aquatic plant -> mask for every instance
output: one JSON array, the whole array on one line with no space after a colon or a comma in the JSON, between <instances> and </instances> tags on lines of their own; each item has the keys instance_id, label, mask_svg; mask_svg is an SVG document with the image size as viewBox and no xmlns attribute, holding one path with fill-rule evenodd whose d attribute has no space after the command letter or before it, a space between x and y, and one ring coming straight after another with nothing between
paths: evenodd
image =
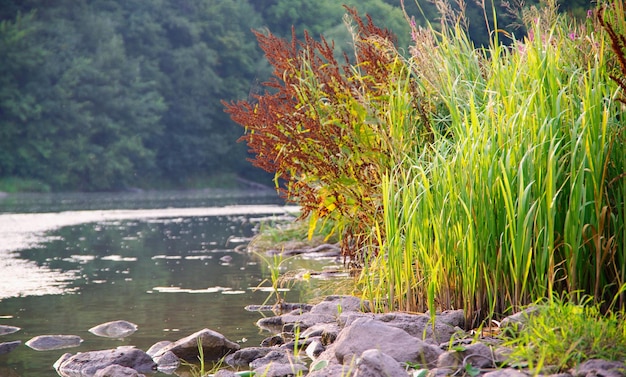
<instances>
[{"instance_id":1,"label":"aquatic plant","mask_svg":"<svg viewBox=\"0 0 626 377\"><path fill-rule=\"evenodd\" d=\"M365 296L376 298L382 309L425 310L464 308L469 323L477 323L488 315L505 313L557 292L585 291L599 302L611 297L626 281L625 193L626 152L623 141L623 109L616 99L616 87L607 74L606 34L599 29L576 26L552 7L528 10L525 15L529 36L506 47L496 41L485 50L475 49L458 23L445 27L441 32L413 30L427 36L417 40L408 63L437 110L431 116L435 139L426 149L407 155L401 167L382 173L384 223L380 226L379 253L366 262L362 282Z\"/></svg>"},{"instance_id":2,"label":"aquatic plant","mask_svg":"<svg viewBox=\"0 0 626 377\"><path fill-rule=\"evenodd\" d=\"M612 21L624 6L622 1L608 3L601 13L579 24L556 12L555 2L548 1L544 7L526 9L522 15L528 34L506 46L500 43L497 25L493 25L493 42L483 49L473 46L459 19L447 14L440 27L422 29L411 23L414 45L405 59L393 46L393 36L348 9L347 24L354 36L355 56L339 65L330 42L309 37L288 42L269 34L256 33L260 44L275 71L265 93L247 101L225 104L233 120L246 127L245 140L256 157L254 163L284 180L283 194L303 207L303 217L309 216L312 232L319 220L330 219L341 239L344 253L361 272L360 291L382 310L466 309L467 324L476 324L488 316L503 314L555 293L581 291L592 296L598 304L612 297L626 281L626 149L624 141L624 108L619 101L623 77L610 68L622 63L624 45L620 41L623 23ZM607 46L611 42L619 48L613 52Z\"/></svg>"}]
</instances>

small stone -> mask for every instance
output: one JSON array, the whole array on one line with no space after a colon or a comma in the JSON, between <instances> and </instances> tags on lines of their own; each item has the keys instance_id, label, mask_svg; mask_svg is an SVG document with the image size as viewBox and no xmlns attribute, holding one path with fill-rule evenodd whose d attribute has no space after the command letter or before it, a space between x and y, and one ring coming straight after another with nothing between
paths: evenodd
<instances>
[{"instance_id":1,"label":"small stone","mask_svg":"<svg viewBox=\"0 0 626 377\"><path fill-rule=\"evenodd\" d=\"M282 350L273 350L264 356L265 357L258 358L250 362L250 367L254 369L260 369L270 364L289 364L294 362L293 355L289 354L288 351Z\"/></svg>"},{"instance_id":2,"label":"small stone","mask_svg":"<svg viewBox=\"0 0 626 377\"><path fill-rule=\"evenodd\" d=\"M161 349L173 343L170 341L164 340L166 341L160 341L152 345L146 352L148 355L153 356L157 354Z\"/></svg>"},{"instance_id":3,"label":"small stone","mask_svg":"<svg viewBox=\"0 0 626 377\"><path fill-rule=\"evenodd\" d=\"M241 349L231 354L226 357L225 361L229 366L237 368L242 367L246 368L249 367L250 363L255 360L261 358L265 356L273 350L271 348L263 347L251 347L247 348Z\"/></svg>"},{"instance_id":4,"label":"small stone","mask_svg":"<svg viewBox=\"0 0 626 377\"><path fill-rule=\"evenodd\" d=\"M12 351L20 345L21 345L21 342L22 341L18 340L16 341L0 343L0 355L6 354L11 352Z\"/></svg>"},{"instance_id":5,"label":"small stone","mask_svg":"<svg viewBox=\"0 0 626 377\"><path fill-rule=\"evenodd\" d=\"M466 364L470 364L475 368L490 368L495 367L494 362L494 355L491 348L482 343L475 343L445 352L439 356L437 364L439 368L449 367L455 369L465 367Z\"/></svg>"},{"instance_id":6,"label":"small stone","mask_svg":"<svg viewBox=\"0 0 626 377\"><path fill-rule=\"evenodd\" d=\"M80 345L83 341L79 336L71 335L43 335L34 337L25 343L29 347L37 351L42 351L62 349L76 347Z\"/></svg>"},{"instance_id":7,"label":"small stone","mask_svg":"<svg viewBox=\"0 0 626 377\"><path fill-rule=\"evenodd\" d=\"M130 347L119 347L121 348L110 350L94 351L78 353L74 355L68 354L64 354L54 365L58 373L62 376L92 376L98 371L106 368L112 365L117 365L135 370L138 373L151 373L156 371L156 364L148 354L141 350Z\"/></svg>"},{"instance_id":8,"label":"small stone","mask_svg":"<svg viewBox=\"0 0 626 377\"><path fill-rule=\"evenodd\" d=\"M499 369L483 374L482 377L528 377L531 375L513 368L505 368L503 369Z\"/></svg>"},{"instance_id":9,"label":"small stone","mask_svg":"<svg viewBox=\"0 0 626 377\"><path fill-rule=\"evenodd\" d=\"M127 321L121 320L104 323L96 326L95 326L88 330L90 332L95 335L103 337L114 338L124 338L131 335L136 332L138 328L136 324Z\"/></svg>"},{"instance_id":10,"label":"small stone","mask_svg":"<svg viewBox=\"0 0 626 377\"><path fill-rule=\"evenodd\" d=\"M626 376L626 364L618 361L611 361L599 359L590 359L573 368L569 372L575 377L589 377L593 376L612 377L621 377Z\"/></svg>"},{"instance_id":11,"label":"small stone","mask_svg":"<svg viewBox=\"0 0 626 377\"><path fill-rule=\"evenodd\" d=\"M216 374L215 372L214 377L238 377L238 375L232 371L227 370L225 369L221 369L223 370L219 370Z\"/></svg>"},{"instance_id":12,"label":"small stone","mask_svg":"<svg viewBox=\"0 0 626 377\"><path fill-rule=\"evenodd\" d=\"M285 343L285 339L281 336L279 335L275 335L266 338L261 341L261 346L264 347L272 347L281 345Z\"/></svg>"},{"instance_id":13,"label":"small stone","mask_svg":"<svg viewBox=\"0 0 626 377\"><path fill-rule=\"evenodd\" d=\"M5 325L0 325L0 336L5 335L11 334L17 332L21 330L21 328L13 326Z\"/></svg>"},{"instance_id":14,"label":"small stone","mask_svg":"<svg viewBox=\"0 0 626 377\"><path fill-rule=\"evenodd\" d=\"M305 352L308 357L313 360L315 360L325 349L321 342L322 341L314 340L307 346Z\"/></svg>"},{"instance_id":15,"label":"small stone","mask_svg":"<svg viewBox=\"0 0 626 377\"><path fill-rule=\"evenodd\" d=\"M269 377L291 377L307 371L308 369L305 365L297 363L290 364L272 363L265 366L258 368L254 369L254 374L258 376Z\"/></svg>"},{"instance_id":16,"label":"small stone","mask_svg":"<svg viewBox=\"0 0 626 377\"><path fill-rule=\"evenodd\" d=\"M199 354L199 348L198 341L201 344L203 353L204 360L209 361L216 361L223 357L240 349L240 345L227 339L226 337L218 332L208 329L204 329L190 335L160 349L153 357L157 357L169 351L173 352L178 358L188 361L193 361L198 360Z\"/></svg>"},{"instance_id":17,"label":"small stone","mask_svg":"<svg viewBox=\"0 0 626 377\"><path fill-rule=\"evenodd\" d=\"M172 352L169 351L152 358L156 362L158 370L167 374L173 373L180 365L180 359Z\"/></svg>"}]
</instances>

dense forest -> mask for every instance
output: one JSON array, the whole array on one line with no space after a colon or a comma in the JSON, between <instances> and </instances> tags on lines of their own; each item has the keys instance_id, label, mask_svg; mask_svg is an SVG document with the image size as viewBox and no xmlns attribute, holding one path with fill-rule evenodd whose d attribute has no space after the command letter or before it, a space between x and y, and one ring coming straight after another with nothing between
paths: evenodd
<instances>
[{"instance_id":1,"label":"dense forest","mask_svg":"<svg viewBox=\"0 0 626 377\"><path fill-rule=\"evenodd\" d=\"M315 37L322 35L336 42L337 50L351 52L350 35L342 20L345 13L342 3L332 0L56 0L1 0L0 5L0 190L60 190L79 191L120 190L132 188L186 187L201 178L229 175L260 179L247 160L246 145L235 142L245 131L229 119L220 102L249 97L268 76L270 69L251 30L270 31L277 36L290 36L293 27L299 37L307 30ZM401 9L400 0L345 0L346 5L355 6L361 15L367 14L397 35L399 50L407 49L410 42L410 27ZM477 45L487 42L484 15L491 16L491 11L484 12L476 1L466 3L470 35ZM406 10L419 23L436 22L438 14L431 2L406 0ZM498 22L512 36L525 31L515 29L515 12L498 2L497 6ZM564 1L561 10L583 18L591 1Z\"/></svg>"}]
</instances>

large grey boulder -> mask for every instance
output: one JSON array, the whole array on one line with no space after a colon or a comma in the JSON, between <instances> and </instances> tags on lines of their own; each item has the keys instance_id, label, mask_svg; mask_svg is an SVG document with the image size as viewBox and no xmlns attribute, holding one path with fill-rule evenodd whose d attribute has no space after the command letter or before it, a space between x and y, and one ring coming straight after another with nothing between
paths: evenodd
<instances>
[{"instance_id":1,"label":"large grey boulder","mask_svg":"<svg viewBox=\"0 0 626 377\"><path fill-rule=\"evenodd\" d=\"M54 365L59 375L66 377L88 377L95 376L95 373L112 365L116 365L132 369L140 373L151 373L156 371L156 364L148 354L141 350L130 347L118 347L120 348L110 350L94 351L79 353L74 355L66 354L60 357Z\"/></svg>"},{"instance_id":2,"label":"large grey boulder","mask_svg":"<svg viewBox=\"0 0 626 377\"><path fill-rule=\"evenodd\" d=\"M400 362L407 362L418 363L431 367L436 366L438 356L443 352L439 347L429 344L410 335L405 331L377 320L362 318L358 318L342 330L334 344L335 358L342 364L362 354L365 350L377 349Z\"/></svg>"},{"instance_id":3,"label":"large grey boulder","mask_svg":"<svg viewBox=\"0 0 626 377\"><path fill-rule=\"evenodd\" d=\"M171 352L181 359L188 361L197 361L199 356L199 344L201 344L203 353L204 360L209 361L216 361L227 355L240 349L240 345L227 339L224 335L209 329L204 329L179 340L160 349L154 356L156 359L167 352Z\"/></svg>"},{"instance_id":4,"label":"large grey boulder","mask_svg":"<svg viewBox=\"0 0 626 377\"><path fill-rule=\"evenodd\" d=\"M398 361L376 349L371 349L363 352L358 360L356 364L357 368L357 373L355 374L359 377L378 377L382 376L405 377L409 376L408 372L403 368Z\"/></svg>"},{"instance_id":5,"label":"large grey boulder","mask_svg":"<svg viewBox=\"0 0 626 377\"><path fill-rule=\"evenodd\" d=\"M71 335L42 335L31 338L25 344L29 347L37 351L42 351L55 350L76 347L80 345L83 341L79 336Z\"/></svg>"}]
</instances>

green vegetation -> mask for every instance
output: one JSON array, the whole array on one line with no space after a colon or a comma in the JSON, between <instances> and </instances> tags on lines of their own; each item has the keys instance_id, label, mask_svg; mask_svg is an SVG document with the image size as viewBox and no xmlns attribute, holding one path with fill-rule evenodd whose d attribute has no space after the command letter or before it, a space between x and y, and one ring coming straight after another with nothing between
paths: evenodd
<instances>
[{"instance_id":1,"label":"green vegetation","mask_svg":"<svg viewBox=\"0 0 626 377\"><path fill-rule=\"evenodd\" d=\"M392 44L393 37L349 8L346 23L354 39L354 56L350 62L339 63L326 41L307 37L286 41L274 35L257 33L259 43L275 72L269 91L249 101L226 103L227 112L248 131L244 137L256 157L254 163L285 181L284 196L300 204L313 230L319 222L332 224L344 251L361 270L360 288L363 295L377 304L380 310L418 311L463 308L470 324L478 325L484 319L509 313L533 302L565 292L582 292L591 296L594 305L609 301L617 294L617 307L625 307L622 285L626 283L626 159L623 106L626 71L623 37L626 31L622 1L605 4L578 22L556 11L554 3L523 9L521 19L529 35L504 46L500 27L488 23L494 37L489 45L477 49L462 26L462 15L449 8L440 27L418 28L407 15L414 42L407 58Z\"/></svg>"},{"instance_id":2,"label":"green vegetation","mask_svg":"<svg viewBox=\"0 0 626 377\"><path fill-rule=\"evenodd\" d=\"M525 364L536 373L546 372L551 368L563 371L573 367L583 361L590 359L621 360L626 354L626 323L623 318L624 312L611 312L604 314L598 305L594 305L589 298L580 300L582 304L574 304L568 299L556 298L552 301L537 305L538 311L528 316L524 326L524 330L507 339L505 345L512 348L511 363Z\"/></svg>"},{"instance_id":3,"label":"green vegetation","mask_svg":"<svg viewBox=\"0 0 626 377\"><path fill-rule=\"evenodd\" d=\"M270 73L250 30L271 30L276 36L289 37L293 24L299 37L307 29L315 39L322 34L336 41L337 51L352 51L350 34L341 21L345 11L340 2L329 0L222 0L141 1L137 0L4 0L0 6L0 170L0 179L38 183L14 186L16 190L89 191L134 188L155 188L188 187L189 182L221 184L205 177L232 174L269 182L271 178L249 167L245 145L236 143L242 132L223 111L220 101L246 98L260 89L255 83L265 81ZM406 51L410 41L410 28L403 18L399 0L345 0L349 4L395 32L401 50ZM480 8L472 1L467 4L472 38L482 45L488 40ZM420 24L438 17L435 5L423 3L423 18L415 4L407 4ZM565 10L584 14L585 1L568 2ZM508 16L499 18L501 27L511 24Z\"/></svg>"},{"instance_id":4,"label":"green vegetation","mask_svg":"<svg viewBox=\"0 0 626 377\"><path fill-rule=\"evenodd\" d=\"M242 133L223 111L220 99L246 98L255 89L254 80L264 81L269 73L250 30L268 27L289 34L292 24L341 37L336 31L341 29L343 12L340 4L330 0L316 2L312 10L308 1L187 0L183 1L93 0L31 1L5 0L0 7L0 157L0 179L35 181L52 190L89 191L122 189L136 187L185 187L206 177L230 174L244 175L249 179L271 179L250 171L245 146L236 142ZM370 0L358 6L396 30L408 44L408 27L403 21L399 4L390 5L380 0ZM17 190L42 190L30 184L15 186Z\"/></svg>"}]
</instances>

